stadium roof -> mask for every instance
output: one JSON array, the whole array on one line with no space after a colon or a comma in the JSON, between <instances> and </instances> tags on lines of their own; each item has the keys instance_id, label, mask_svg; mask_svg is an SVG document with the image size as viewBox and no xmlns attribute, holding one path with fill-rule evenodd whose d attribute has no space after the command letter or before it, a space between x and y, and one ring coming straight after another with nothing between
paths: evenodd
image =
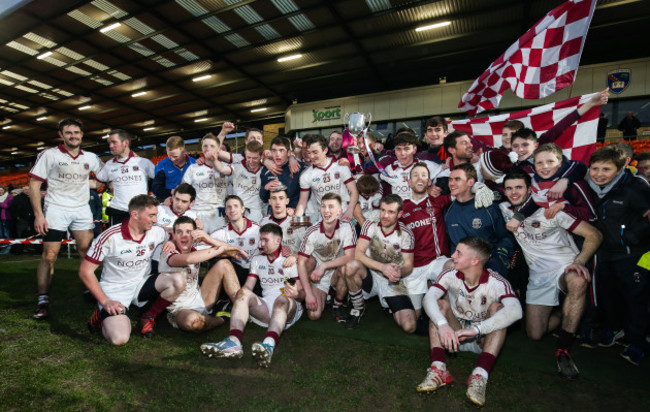
<instances>
[{"instance_id":1,"label":"stadium roof","mask_svg":"<svg viewBox=\"0 0 650 412\"><path fill-rule=\"evenodd\" d=\"M135 0L55 0L6 0L0 8L0 163L36 156L40 148L57 144L56 124L61 118L75 116L86 124L85 145L98 145L108 129L122 127L148 139L177 132L212 128L227 120L256 125L282 117L286 108L294 101L302 102L434 84L443 77L450 81L474 79L527 29L563 0L449 0L427 1L387 0ZM650 25L650 2L637 0L600 0L592 22L581 63L590 64L648 56L646 37L639 34ZM417 27L441 23L440 27L416 32Z\"/></svg>"}]
</instances>

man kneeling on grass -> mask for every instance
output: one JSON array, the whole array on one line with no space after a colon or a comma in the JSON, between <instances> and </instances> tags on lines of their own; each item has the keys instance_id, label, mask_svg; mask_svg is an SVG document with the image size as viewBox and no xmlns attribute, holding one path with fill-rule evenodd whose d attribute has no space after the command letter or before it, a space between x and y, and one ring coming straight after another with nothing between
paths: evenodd
<instances>
[{"instance_id":1,"label":"man kneeling on grass","mask_svg":"<svg viewBox=\"0 0 650 412\"><path fill-rule=\"evenodd\" d=\"M186 287L174 303L167 308L168 312L167 318L173 327L194 332L202 332L212 329L225 323L227 314L217 313L215 317L209 315L222 287L228 296L233 300L240 287L239 281L233 271L219 271L216 265L210 269L199 288L199 275L200 263L218 256L231 256L240 255L247 258L247 253L238 248L212 238L206 232L198 230L194 220L186 216L181 216L173 223L173 240L176 250L169 253L162 253L159 265L159 272L167 274L180 273L186 275L187 282ZM197 251L192 244L201 242L208 247Z\"/></svg>"},{"instance_id":2,"label":"man kneeling on grass","mask_svg":"<svg viewBox=\"0 0 650 412\"><path fill-rule=\"evenodd\" d=\"M445 349L451 352L464 351L472 351L480 354L477 364L467 381L467 397L474 403L480 406L484 405L487 379L505 340L507 327L522 317L521 306L510 285L506 280L495 272L484 267L490 256L491 246L488 241L477 237L466 237L459 242L452 256L455 268L442 273L436 282L425 295L423 305L431 320L430 327L431 365L424 380L417 388L417 392L432 392L453 382L453 378L446 368ZM446 294L449 299L442 299Z\"/></svg>"},{"instance_id":3,"label":"man kneeling on grass","mask_svg":"<svg viewBox=\"0 0 650 412\"><path fill-rule=\"evenodd\" d=\"M156 226L158 201L154 198L146 195L138 195L131 199L128 206L130 216L121 223L110 227L94 240L79 269L79 276L88 289L96 299L99 305L91 317L88 326L91 331L100 330L108 342L114 345L122 345L128 342L131 332L131 322L128 316L128 308L131 303L141 307L149 301L154 302L142 316L138 328L141 335L148 337L152 335L156 317L175 301L187 285L185 273L151 274L151 259L156 247L167 239L167 233L162 227ZM97 281L95 270L103 263L101 279Z\"/></svg>"},{"instance_id":4,"label":"man kneeling on grass","mask_svg":"<svg viewBox=\"0 0 650 412\"><path fill-rule=\"evenodd\" d=\"M268 367L282 331L293 325L301 317L303 310L301 304L295 299L304 299L304 292L300 283L295 265L288 267L282 267L286 257L281 254L282 238L282 229L276 224L270 223L260 227L260 247L261 255L256 255L251 261L250 273L244 286L239 291L234 302L232 311L229 336L217 343L206 343L201 345L201 352L208 357L226 358L243 357L242 339L245 326L250 316L253 322L268 329L263 341L254 343L251 348L253 356L261 367ZM262 289L262 299L253 293L253 288L259 279Z\"/></svg>"}]
</instances>

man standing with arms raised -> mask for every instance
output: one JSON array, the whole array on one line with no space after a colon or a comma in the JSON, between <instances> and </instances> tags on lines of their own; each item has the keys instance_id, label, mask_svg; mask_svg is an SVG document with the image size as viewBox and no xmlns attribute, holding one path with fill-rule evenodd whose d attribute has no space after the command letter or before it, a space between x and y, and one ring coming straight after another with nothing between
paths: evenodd
<instances>
[{"instance_id":1,"label":"man standing with arms raised","mask_svg":"<svg viewBox=\"0 0 650 412\"><path fill-rule=\"evenodd\" d=\"M67 237L67 231L70 230L75 240L80 257L83 259L93 239L93 219L89 204L89 172L99 173L104 165L95 154L80 150L83 136L82 123L74 119L65 119L59 122L58 134L64 141L56 147L45 150L39 155L30 173L30 198L35 217L34 226L36 232L43 236L43 252L37 271L38 297L38 308L33 317L39 321L49 318L49 293L56 260L63 240ZM40 189L45 180L49 184L43 208L41 204Z\"/></svg>"}]
</instances>

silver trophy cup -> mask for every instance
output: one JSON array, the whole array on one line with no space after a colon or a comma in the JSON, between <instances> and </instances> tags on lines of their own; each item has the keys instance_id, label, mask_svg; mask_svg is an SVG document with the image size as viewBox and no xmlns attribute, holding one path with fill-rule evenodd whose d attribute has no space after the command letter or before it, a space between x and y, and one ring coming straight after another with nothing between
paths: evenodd
<instances>
[{"instance_id":1,"label":"silver trophy cup","mask_svg":"<svg viewBox=\"0 0 650 412\"><path fill-rule=\"evenodd\" d=\"M358 112L351 113L345 113L344 120L347 125L347 129L351 136L344 134L344 143L343 145L347 152L351 154L359 154L360 150L356 143L356 139L369 125L371 121L371 113L366 114Z\"/></svg>"}]
</instances>

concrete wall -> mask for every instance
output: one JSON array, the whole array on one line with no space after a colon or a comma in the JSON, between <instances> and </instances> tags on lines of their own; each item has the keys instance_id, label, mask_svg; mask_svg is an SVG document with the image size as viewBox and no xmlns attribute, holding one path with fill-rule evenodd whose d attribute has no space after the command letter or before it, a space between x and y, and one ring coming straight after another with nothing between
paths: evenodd
<instances>
[{"instance_id":1,"label":"concrete wall","mask_svg":"<svg viewBox=\"0 0 650 412\"><path fill-rule=\"evenodd\" d=\"M354 112L372 112L373 122L428 117L434 115L449 115L460 118L466 117L465 113L457 109L459 101L472 84L473 80L386 92L340 98L293 105L288 108L285 114L286 131L333 127L342 127L345 113ZM574 84L544 99L536 100L524 100L517 97L509 90L505 93L498 110L511 111L524 107L536 106L602 90L607 87L607 72L618 69L631 69L630 84L621 94L612 94L610 99L650 96L650 58L642 58L580 67ZM314 121L313 110L323 111L327 108L340 106L340 119Z\"/></svg>"}]
</instances>

